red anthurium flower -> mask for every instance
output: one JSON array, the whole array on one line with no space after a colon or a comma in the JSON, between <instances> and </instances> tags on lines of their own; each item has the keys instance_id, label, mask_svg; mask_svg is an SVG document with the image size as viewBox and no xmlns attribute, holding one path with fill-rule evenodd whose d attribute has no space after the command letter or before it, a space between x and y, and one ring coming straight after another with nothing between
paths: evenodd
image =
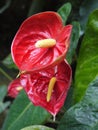
<instances>
[{"instance_id":1,"label":"red anthurium flower","mask_svg":"<svg viewBox=\"0 0 98 130\"><path fill-rule=\"evenodd\" d=\"M63 26L65 25L63 25L61 17L55 12L44 12L32 16L24 21L20 27L12 43L11 49L12 57L14 61L18 67L21 71L31 71L40 70L44 68L48 68L49 67L54 66L63 60L65 56L69 46L70 41L70 37L72 28L72 25Z\"/></svg>"},{"instance_id":2,"label":"red anthurium flower","mask_svg":"<svg viewBox=\"0 0 98 130\"><path fill-rule=\"evenodd\" d=\"M25 90L29 98L32 102L35 106L36 105L40 106L44 108L48 111L55 117L55 116L59 111L62 106L63 106L65 99L67 95L68 90L70 86L71 80L71 69L67 62L65 60L58 65L50 69L45 70L38 72L27 74L22 74L20 78L21 78L21 84Z\"/></svg>"},{"instance_id":3,"label":"red anthurium flower","mask_svg":"<svg viewBox=\"0 0 98 130\"><path fill-rule=\"evenodd\" d=\"M8 95L14 98L18 95L18 93L24 88L21 86L20 79L21 78L18 78L14 80L9 84L8 89Z\"/></svg>"}]
</instances>

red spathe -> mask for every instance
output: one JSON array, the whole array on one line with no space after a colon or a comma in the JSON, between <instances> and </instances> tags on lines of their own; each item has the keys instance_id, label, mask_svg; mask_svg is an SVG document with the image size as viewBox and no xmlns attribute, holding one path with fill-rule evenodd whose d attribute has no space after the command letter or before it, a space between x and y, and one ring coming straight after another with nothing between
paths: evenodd
<instances>
[{"instance_id":1,"label":"red spathe","mask_svg":"<svg viewBox=\"0 0 98 130\"><path fill-rule=\"evenodd\" d=\"M65 25L63 25L61 17L55 12L44 12L32 16L24 21L20 27L12 43L11 50L12 57L15 63L21 71L36 71L41 70L45 68L49 68L59 63L64 59L69 46L70 41L70 37L72 29L72 25L63 26ZM40 40L44 40L42 39L55 39L56 41L56 45L50 48L36 48L35 43Z\"/></svg>"},{"instance_id":2,"label":"red spathe","mask_svg":"<svg viewBox=\"0 0 98 130\"><path fill-rule=\"evenodd\" d=\"M57 114L63 105L65 100L70 86L72 73L71 74L71 69L69 65L65 60L58 65L50 69L49 69L34 73L26 74L21 75L20 80L21 84L25 90L29 98L34 105L36 105L40 106L44 108L48 111L54 116ZM54 87L50 101L48 103L46 99L47 93L49 82L52 77L56 77L57 80Z\"/></svg>"}]
</instances>

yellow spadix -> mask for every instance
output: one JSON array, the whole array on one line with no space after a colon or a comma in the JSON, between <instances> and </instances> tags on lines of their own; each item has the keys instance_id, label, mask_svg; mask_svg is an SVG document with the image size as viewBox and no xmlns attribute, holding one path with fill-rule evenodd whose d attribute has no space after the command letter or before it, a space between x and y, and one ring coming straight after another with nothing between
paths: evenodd
<instances>
[{"instance_id":1,"label":"yellow spadix","mask_svg":"<svg viewBox=\"0 0 98 130\"><path fill-rule=\"evenodd\" d=\"M50 80L48 88L47 96L46 99L47 97L47 102L49 102L51 98L52 92L55 84L57 80L56 77L52 77Z\"/></svg>"},{"instance_id":2,"label":"yellow spadix","mask_svg":"<svg viewBox=\"0 0 98 130\"><path fill-rule=\"evenodd\" d=\"M56 40L54 39L42 39L44 40L39 40L35 43L35 47L38 48L47 48L52 47L56 44Z\"/></svg>"}]
</instances>

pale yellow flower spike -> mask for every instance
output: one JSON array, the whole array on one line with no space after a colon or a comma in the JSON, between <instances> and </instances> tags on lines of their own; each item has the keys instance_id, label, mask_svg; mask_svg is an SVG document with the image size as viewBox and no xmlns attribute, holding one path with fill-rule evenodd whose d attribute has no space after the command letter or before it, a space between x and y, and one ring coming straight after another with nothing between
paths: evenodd
<instances>
[{"instance_id":1,"label":"pale yellow flower spike","mask_svg":"<svg viewBox=\"0 0 98 130\"><path fill-rule=\"evenodd\" d=\"M44 40L39 40L35 43L35 47L38 48L47 48L52 47L56 44L56 40L54 39L42 39Z\"/></svg>"},{"instance_id":2,"label":"pale yellow flower spike","mask_svg":"<svg viewBox=\"0 0 98 130\"><path fill-rule=\"evenodd\" d=\"M16 89L18 91L20 91L24 88L22 86L18 86Z\"/></svg>"},{"instance_id":3,"label":"pale yellow flower spike","mask_svg":"<svg viewBox=\"0 0 98 130\"><path fill-rule=\"evenodd\" d=\"M51 98L52 92L55 84L57 80L56 77L52 77L50 80L48 87L47 97L45 98L47 98L47 102L49 102Z\"/></svg>"}]
</instances>

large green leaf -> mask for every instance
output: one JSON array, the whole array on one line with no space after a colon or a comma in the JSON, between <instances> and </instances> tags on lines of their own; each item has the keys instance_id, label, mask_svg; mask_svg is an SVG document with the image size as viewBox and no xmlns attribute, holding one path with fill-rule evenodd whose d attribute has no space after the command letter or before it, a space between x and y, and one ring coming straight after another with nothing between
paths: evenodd
<instances>
[{"instance_id":1,"label":"large green leaf","mask_svg":"<svg viewBox=\"0 0 98 130\"><path fill-rule=\"evenodd\" d=\"M78 42L80 35L80 24L77 22L72 22L73 27L71 36L71 40L70 47L67 54L67 58L66 56L68 62L71 64L73 56L75 55L76 50L78 43Z\"/></svg>"},{"instance_id":2,"label":"large green leaf","mask_svg":"<svg viewBox=\"0 0 98 130\"><path fill-rule=\"evenodd\" d=\"M72 107L66 112L61 120L57 130L97 130L98 128L98 75L95 80L91 83L90 82L89 88L88 88L84 97L81 102L78 103Z\"/></svg>"},{"instance_id":3,"label":"large green leaf","mask_svg":"<svg viewBox=\"0 0 98 130\"><path fill-rule=\"evenodd\" d=\"M35 126L31 126L21 129L22 130L55 130L53 129L45 126L39 125L33 125Z\"/></svg>"},{"instance_id":4,"label":"large green leaf","mask_svg":"<svg viewBox=\"0 0 98 130\"><path fill-rule=\"evenodd\" d=\"M2 130L20 130L20 129L30 125L37 124L41 124L45 123L45 122L49 117L50 116L49 113L48 113L43 109L39 107L35 107L29 100L24 91L22 91L15 100L12 105L9 112L4 124Z\"/></svg>"},{"instance_id":5,"label":"large green leaf","mask_svg":"<svg viewBox=\"0 0 98 130\"><path fill-rule=\"evenodd\" d=\"M69 3L64 4L61 8L60 6L60 8L57 12L59 13L62 18L64 24L66 24L67 19L71 11L71 4Z\"/></svg>"},{"instance_id":6,"label":"large green leaf","mask_svg":"<svg viewBox=\"0 0 98 130\"><path fill-rule=\"evenodd\" d=\"M98 73L98 10L95 10L90 16L88 22L85 35L82 43L81 46L79 54L78 62L76 70L75 79L75 85L74 98L75 102L79 101L83 96L88 85L95 77Z\"/></svg>"}]
</instances>

